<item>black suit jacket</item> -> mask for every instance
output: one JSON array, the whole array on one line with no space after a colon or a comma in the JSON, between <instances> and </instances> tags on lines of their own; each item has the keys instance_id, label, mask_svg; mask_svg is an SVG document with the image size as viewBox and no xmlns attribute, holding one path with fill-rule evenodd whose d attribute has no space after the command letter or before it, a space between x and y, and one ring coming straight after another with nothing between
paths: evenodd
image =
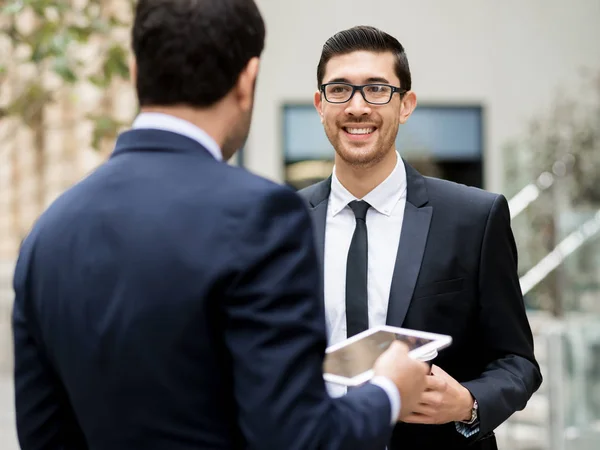
<instances>
[{"instance_id":1,"label":"black suit jacket","mask_svg":"<svg viewBox=\"0 0 600 450\"><path fill-rule=\"evenodd\" d=\"M387 324L452 335L452 346L442 351L434 362L465 386L479 403L480 433L468 440L458 434L453 423L437 426L400 424L395 428L391 449L442 449L463 448L493 448L496 442L491 432L513 413L524 408L528 400L541 384L542 378L534 356L532 335L525 311L517 273L517 252L510 224L510 217L506 199L500 195L438 179L424 177L405 162L407 181L407 199L388 307ZM330 178L299 192L307 201L312 212L318 252L322 262L324 245L327 207L331 183Z\"/></svg>"},{"instance_id":2,"label":"black suit jacket","mask_svg":"<svg viewBox=\"0 0 600 450\"><path fill-rule=\"evenodd\" d=\"M198 143L181 135L157 130L133 130L120 135L113 156L90 176L61 196L41 217L22 246L14 278L16 296L13 314L17 429L22 450L118 450L265 449L282 450L383 448L392 433L390 404L385 392L373 384L354 390L347 399L331 400L326 392L321 370L326 342L324 314L319 286L320 275L309 214L301 199L292 191L216 160Z\"/></svg>"}]
</instances>

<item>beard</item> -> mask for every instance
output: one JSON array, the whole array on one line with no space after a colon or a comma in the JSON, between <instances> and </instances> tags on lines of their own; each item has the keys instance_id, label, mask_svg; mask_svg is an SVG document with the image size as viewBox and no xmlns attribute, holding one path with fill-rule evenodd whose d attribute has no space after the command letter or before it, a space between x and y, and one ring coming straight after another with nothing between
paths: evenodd
<instances>
[{"instance_id":1,"label":"beard","mask_svg":"<svg viewBox=\"0 0 600 450\"><path fill-rule=\"evenodd\" d=\"M352 143L345 141L342 137L342 126L336 123L332 126L324 125L325 132L337 155L340 159L350 166L366 168L374 166L383 160L389 152L395 150L395 141L397 134L393 132L393 126L387 127L387 131L378 126L376 131L377 135L374 141L366 143ZM353 123L359 126L361 122L357 121Z\"/></svg>"},{"instance_id":2,"label":"beard","mask_svg":"<svg viewBox=\"0 0 600 450\"><path fill-rule=\"evenodd\" d=\"M337 155L347 164L351 166L368 168L377 165L388 153L391 147L387 147L379 146L377 142L373 145L365 146L362 148L353 147L348 149L344 144L333 145Z\"/></svg>"}]
</instances>

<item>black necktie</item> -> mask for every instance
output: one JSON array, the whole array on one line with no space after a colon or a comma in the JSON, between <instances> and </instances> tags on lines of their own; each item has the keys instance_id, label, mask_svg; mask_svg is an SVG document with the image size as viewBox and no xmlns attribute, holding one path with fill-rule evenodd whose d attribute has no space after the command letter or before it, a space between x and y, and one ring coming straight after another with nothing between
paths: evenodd
<instances>
[{"instance_id":1,"label":"black necktie","mask_svg":"<svg viewBox=\"0 0 600 450\"><path fill-rule=\"evenodd\" d=\"M367 329L368 329L368 304L367 281L368 257L368 242L366 222L366 214L370 206L367 202L361 201L351 201L348 206L354 211L356 221L356 225L349 250L347 260L346 283L346 312L347 334L348 338Z\"/></svg>"}]
</instances>

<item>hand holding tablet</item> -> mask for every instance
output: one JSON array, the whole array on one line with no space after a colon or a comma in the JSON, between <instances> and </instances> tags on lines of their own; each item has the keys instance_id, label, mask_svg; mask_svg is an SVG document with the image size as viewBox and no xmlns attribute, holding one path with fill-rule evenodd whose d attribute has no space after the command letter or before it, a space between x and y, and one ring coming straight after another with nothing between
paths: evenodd
<instances>
[{"instance_id":1,"label":"hand holding tablet","mask_svg":"<svg viewBox=\"0 0 600 450\"><path fill-rule=\"evenodd\" d=\"M427 361L430 365L432 359L436 356L438 351L450 345L453 340L450 336L384 325L369 329L333 346L327 347L324 365L324 379L329 382L351 387L360 385L370 380L374 374L373 366L377 360L395 340L399 340L408 346L410 357L423 361Z\"/></svg>"}]
</instances>

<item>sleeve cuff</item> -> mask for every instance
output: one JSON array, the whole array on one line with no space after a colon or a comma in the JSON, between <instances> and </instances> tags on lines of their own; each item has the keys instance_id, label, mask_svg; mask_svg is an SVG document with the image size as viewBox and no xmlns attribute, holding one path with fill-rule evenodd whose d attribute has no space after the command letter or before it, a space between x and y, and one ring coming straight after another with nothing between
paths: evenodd
<instances>
[{"instance_id":1,"label":"sleeve cuff","mask_svg":"<svg viewBox=\"0 0 600 450\"><path fill-rule=\"evenodd\" d=\"M472 424L467 424L460 422L455 422L455 427L458 433L459 433L466 438L469 438L479 433L480 429L479 424L479 419Z\"/></svg>"},{"instance_id":2,"label":"sleeve cuff","mask_svg":"<svg viewBox=\"0 0 600 450\"><path fill-rule=\"evenodd\" d=\"M401 405L401 401L400 394L395 384L388 378L381 376L375 376L370 382L384 390L388 397L390 402L391 408L391 425L395 425L398 419L400 413Z\"/></svg>"}]
</instances>

